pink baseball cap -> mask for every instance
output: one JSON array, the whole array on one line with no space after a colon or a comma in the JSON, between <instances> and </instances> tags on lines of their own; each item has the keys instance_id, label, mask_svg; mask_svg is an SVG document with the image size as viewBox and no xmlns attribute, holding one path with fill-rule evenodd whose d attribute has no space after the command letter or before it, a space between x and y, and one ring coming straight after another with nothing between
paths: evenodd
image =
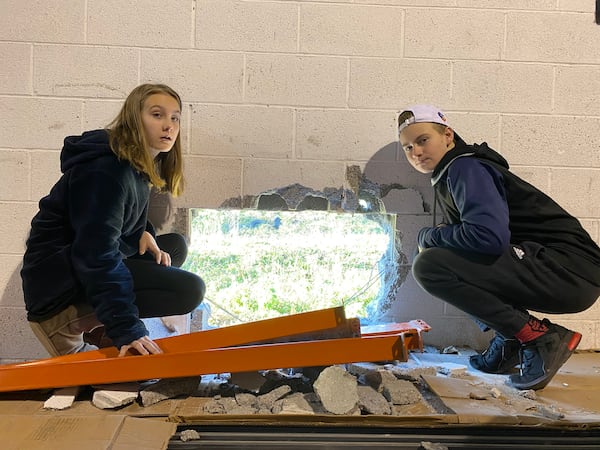
<instances>
[{"instance_id":1,"label":"pink baseball cap","mask_svg":"<svg viewBox=\"0 0 600 450\"><path fill-rule=\"evenodd\" d=\"M420 104L411 106L400 112L398 119L398 133L413 123L435 123L448 126L447 119L444 113L438 108L432 105L424 104ZM411 114L405 114L407 113L413 113Z\"/></svg>"}]
</instances>

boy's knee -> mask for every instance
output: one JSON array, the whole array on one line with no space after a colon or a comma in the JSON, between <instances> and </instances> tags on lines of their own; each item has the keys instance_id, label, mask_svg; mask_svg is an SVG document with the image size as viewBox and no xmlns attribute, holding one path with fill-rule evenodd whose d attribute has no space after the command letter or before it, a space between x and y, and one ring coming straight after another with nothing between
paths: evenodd
<instances>
[{"instance_id":1,"label":"boy's knee","mask_svg":"<svg viewBox=\"0 0 600 450\"><path fill-rule=\"evenodd\" d=\"M421 251L414 259L412 267L412 273L415 280L421 284L424 281L430 279L432 274L439 273L441 268L439 263L438 250L437 248L430 248Z\"/></svg>"}]
</instances>

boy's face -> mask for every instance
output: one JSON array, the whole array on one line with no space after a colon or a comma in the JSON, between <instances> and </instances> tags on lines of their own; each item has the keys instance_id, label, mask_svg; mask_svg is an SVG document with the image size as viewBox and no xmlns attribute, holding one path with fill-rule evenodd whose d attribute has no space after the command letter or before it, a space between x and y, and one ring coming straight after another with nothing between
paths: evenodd
<instances>
[{"instance_id":1,"label":"boy's face","mask_svg":"<svg viewBox=\"0 0 600 450\"><path fill-rule=\"evenodd\" d=\"M435 168L446 153L454 147L454 134L453 130L447 127L442 133L433 123L415 123L403 129L400 135L400 143L409 162L416 170L422 173L431 173Z\"/></svg>"}]
</instances>

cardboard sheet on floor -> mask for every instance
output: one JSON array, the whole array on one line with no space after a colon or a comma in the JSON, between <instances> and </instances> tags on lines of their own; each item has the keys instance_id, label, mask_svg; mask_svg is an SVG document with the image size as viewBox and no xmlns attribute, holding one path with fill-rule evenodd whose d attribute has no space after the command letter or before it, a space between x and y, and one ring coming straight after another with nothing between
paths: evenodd
<instances>
[{"instance_id":1,"label":"cardboard sheet on floor","mask_svg":"<svg viewBox=\"0 0 600 450\"><path fill-rule=\"evenodd\" d=\"M534 400L519 395L518 391L507 387L490 385L468 378L452 378L440 376L423 376L424 380L432 391L436 393L447 407L454 411L460 424L511 425L541 425L554 427L587 426L600 426L600 415L591 411L583 411L579 406L575 409L571 409L565 404L557 402L549 402L541 390Z\"/></svg>"},{"instance_id":2,"label":"cardboard sheet on floor","mask_svg":"<svg viewBox=\"0 0 600 450\"><path fill-rule=\"evenodd\" d=\"M109 448L117 450L132 450L142 448L152 450L162 450L167 448L169 440L176 430L176 424L150 419L142 419L116 415L94 416L82 416L2 415L0 419L0 441L4 450L20 449L37 450L69 450L73 449L102 450Z\"/></svg>"}]
</instances>

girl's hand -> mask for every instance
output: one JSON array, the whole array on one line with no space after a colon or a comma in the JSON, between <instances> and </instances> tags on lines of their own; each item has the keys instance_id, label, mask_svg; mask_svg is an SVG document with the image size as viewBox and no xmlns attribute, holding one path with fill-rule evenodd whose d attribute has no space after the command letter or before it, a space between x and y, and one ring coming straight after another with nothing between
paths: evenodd
<instances>
[{"instance_id":1,"label":"girl's hand","mask_svg":"<svg viewBox=\"0 0 600 450\"><path fill-rule=\"evenodd\" d=\"M161 250L158 246L153 236L148 231L144 231L140 239L139 244L139 254L144 255L148 250L154 257L156 263L166 266L171 266L171 259L170 254Z\"/></svg>"},{"instance_id":2,"label":"girl's hand","mask_svg":"<svg viewBox=\"0 0 600 450\"><path fill-rule=\"evenodd\" d=\"M154 341L147 336L143 336L143 337L136 340L127 345L124 345L120 347L119 357L123 357L130 349L134 349L134 350L141 355L158 354L162 353L162 351Z\"/></svg>"}]
</instances>

